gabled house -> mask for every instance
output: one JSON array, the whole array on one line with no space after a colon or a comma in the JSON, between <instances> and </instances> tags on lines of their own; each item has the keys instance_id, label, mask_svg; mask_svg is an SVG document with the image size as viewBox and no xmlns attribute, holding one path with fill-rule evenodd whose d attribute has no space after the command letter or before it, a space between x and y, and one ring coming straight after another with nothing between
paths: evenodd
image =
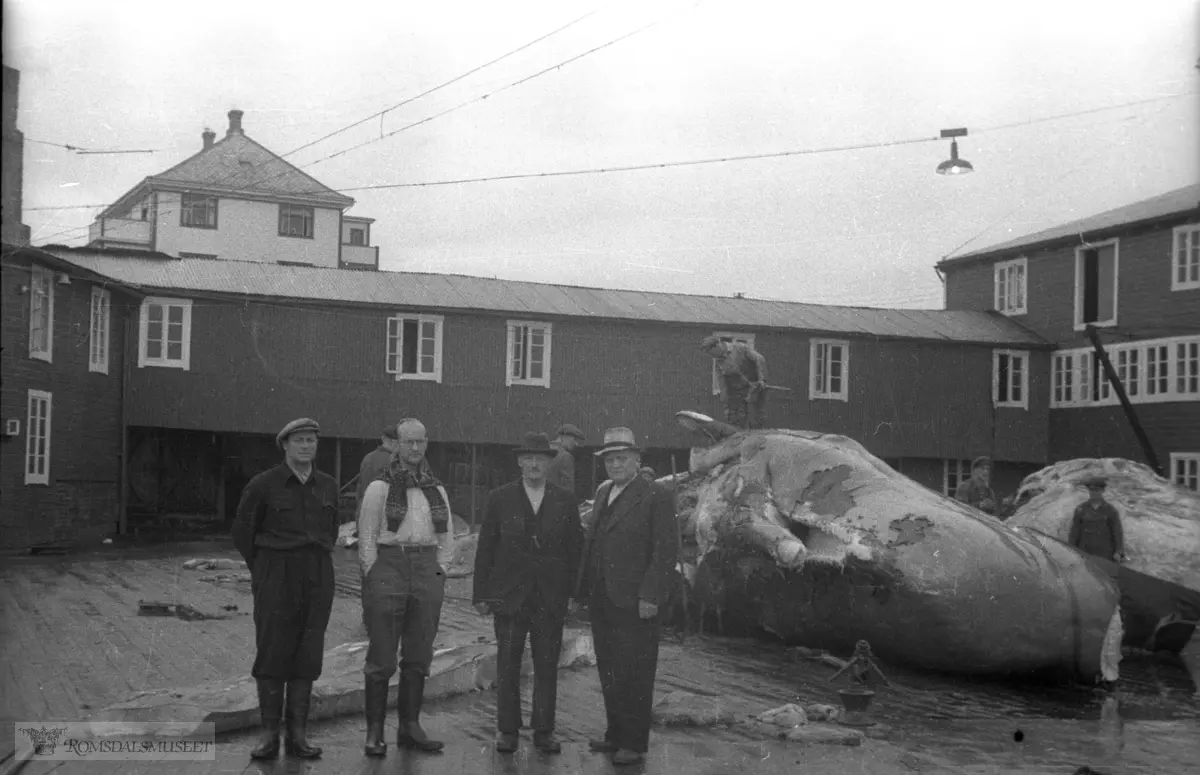
<instances>
[{"instance_id":1,"label":"gabled house","mask_svg":"<svg viewBox=\"0 0 1200 775\"><path fill-rule=\"evenodd\" d=\"M368 269L379 269L378 248L370 245L370 219L345 215L355 200L334 191L247 136L242 127L243 111L231 110L225 136L218 142L213 131L205 129L200 152L159 174L144 179L100 213L89 229L90 246L145 250L173 256Z\"/></svg>"},{"instance_id":2,"label":"gabled house","mask_svg":"<svg viewBox=\"0 0 1200 775\"><path fill-rule=\"evenodd\" d=\"M83 540L110 535L118 525L122 499L121 472L130 370L129 349L141 295L137 289L34 248L4 245L0 268L4 297L0 368L4 379L0 388L0 460L2 504L0 508L0 548L15 548L66 540Z\"/></svg>"},{"instance_id":3,"label":"gabled house","mask_svg":"<svg viewBox=\"0 0 1200 775\"><path fill-rule=\"evenodd\" d=\"M1141 445L1096 357L1087 334L1088 326L1096 329L1165 474L1181 485L1198 489L1200 470L1200 184L1184 187L1150 199L941 262L938 267L945 277L947 310L990 310L1011 318L1054 343L1050 379L1045 388L1050 407L1049 456L1051 461L1081 457L1113 456L1144 460Z\"/></svg>"}]
</instances>

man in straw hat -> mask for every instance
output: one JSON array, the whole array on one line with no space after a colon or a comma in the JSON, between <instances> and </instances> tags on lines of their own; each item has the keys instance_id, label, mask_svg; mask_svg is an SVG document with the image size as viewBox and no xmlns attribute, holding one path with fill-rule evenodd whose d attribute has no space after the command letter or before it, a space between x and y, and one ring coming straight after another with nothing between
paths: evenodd
<instances>
[{"instance_id":1,"label":"man in straw hat","mask_svg":"<svg viewBox=\"0 0 1200 775\"><path fill-rule=\"evenodd\" d=\"M254 477L243 491L232 532L235 545L251 571L257 655L251 672L257 683L262 729L259 745L250 753L254 759L269 759L278 756L281 717L286 719L285 749L291 757L317 758L323 749L308 744L306 733L313 682L321 675L325 636L334 597L334 573L331 553L338 534L338 484L332 477L315 469L313 462L318 448L319 426L315 419L301 418L288 423L277 435L277 444L285 454L284 462Z\"/></svg>"},{"instance_id":2,"label":"man in straw hat","mask_svg":"<svg viewBox=\"0 0 1200 775\"><path fill-rule=\"evenodd\" d=\"M480 615L493 614L497 643L497 750L507 754L517 750L522 723L520 681L524 645L528 636L532 653L534 681L531 722L534 746L544 753L560 753L561 745L554 736L558 664L570 595L577 573L583 538L578 502L574 494L547 481L547 470L556 453L545 433L528 433L515 453L522 477L489 493L478 541L474 574L473 602Z\"/></svg>"},{"instance_id":3,"label":"man in straw hat","mask_svg":"<svg viewBox=\"0 0 1200 775\"><path fill-rule=\"evenodd\" d=\"M1088 495L1088 500L1078 506L1073 513L1068 533L1068 543L1083 552L1119 563L1124 557L1124 542L1122 521L1115 507L1105 500L1104 495L1107 484L1103 477L1093 477L1084 482Z\"/></svg>"},{"instance_id":4,"label":"man in straw hat","mask_svg":"<svg viewBox=\"0 0 1200 775\"><path fill-rule=\"evenodd\" d=\"M446 489L433 473L425 457L428 445L425 426L416 418L406 418L397 424L398 448L387 469L367 487L359 517L359 559L363 574L362 601L369 642L364 666L366 734L365 754L374 757L386 756L387 745L383 740L389 682L399 666L397 746L427 752L439 752L445 744L428 736L419 723L425 680L429 674L445 591L446 576L439 560L451 556L453 545L452 516Z\"/></svg>"},{"instance_id":5,"label":"man in straw hat","mask_svg":"<svg viewBox=\"0 0 1200 775\"><path fill-rule=\"evenodd\" d=\"M598 456L603 458L609 480L597 489L592 523L588 526L575 598L587 601L608 725L603 738L590 741L591 750L613 753L613 764L636 764L643 761L648 748L660 632L659 608L669 597L677 553L677 528L672 495L662 487L640 476L641 457L632 430L622 427L606 430Z\"/></svg>"}]
</instances>

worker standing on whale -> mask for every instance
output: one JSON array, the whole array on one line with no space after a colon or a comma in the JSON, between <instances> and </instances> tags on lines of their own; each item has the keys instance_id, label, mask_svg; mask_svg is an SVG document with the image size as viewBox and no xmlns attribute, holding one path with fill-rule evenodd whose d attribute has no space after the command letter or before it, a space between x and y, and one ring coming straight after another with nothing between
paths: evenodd
<instances>
[{"instance_id":1,"label":"worker standing on whale","mask_svg":"<svg viewBox=\"0 0 1200 775\"><path fill-rule=\"evenodd\" d=\"M716 336L710 336L701 341L701 349L714 359L721 374L720 391L726 422L743 428L752 429L763 428L765 421L765 407L767 388L767 363L764 357L746 344L725 341Z\"/></svg>"}]
</instances>

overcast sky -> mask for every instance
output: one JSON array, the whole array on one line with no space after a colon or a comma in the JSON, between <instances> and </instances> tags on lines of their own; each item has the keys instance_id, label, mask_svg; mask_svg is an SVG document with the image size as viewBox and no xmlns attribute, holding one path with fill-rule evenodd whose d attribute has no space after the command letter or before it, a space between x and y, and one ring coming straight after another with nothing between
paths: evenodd
<instances>
[{"instance_id":1,"label":"overcast sky","mask_svg":"<svg viewBox=\"0 0 1200 775\"><path fill-rule=\"evenodd\" d=\"M332 189L666 162L934 138L943 127L968 127L959 152L977 171L960 178L933 172L949 152L949 141L644 171L354 192L354 214L377 218L373 233L385 269L456 273L561 283L874 306L941 307L943 293L932 264L952 251L974 249L1194 183L1200 178L1199 1L1185 0L987 3L873 2L802 3L719 0L440 2L436 3L209 1L199 4L131 1L10 0L4 4L5 63L21 70L19 127L25 134L25 207L34 208L105 203L199 150L204 126L223 134L229 108L243 109L246 134L280 155L452 78L596 10L586 20L462 81L287 158L301 166L498 89L652 23L641 32L543 75L403 132L305 169ZM82 244L96 209L25 210L35 243ZM158 149L150 155L80 155L33 140L97 149ZM1004 128L1008 125L1144 100L1147 104Z\"/></svg>"}]
</instances>

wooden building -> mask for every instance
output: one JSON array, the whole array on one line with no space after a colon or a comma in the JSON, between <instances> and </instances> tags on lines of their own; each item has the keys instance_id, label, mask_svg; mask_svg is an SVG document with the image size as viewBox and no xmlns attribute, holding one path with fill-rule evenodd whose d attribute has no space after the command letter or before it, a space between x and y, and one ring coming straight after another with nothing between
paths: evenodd
<instances>
[{"instance_id":1,"label":"wooden building","mask_svg":"<svg viewBox=\"0 0 1200 775\"><path fill-rule=\"evenodd\" d=\"M1042 339L1004 316L987 312L888 310L571 287L429 274L378 272L172 257L154 253L49 247L55 254L81 268L143 289L128 400L130 510L150 513L212 511L228 520L244 481L279 458L272 436L287 420L310 415L322 422L321 467L348 484L383 425L409 415L423 419L434 442L430 454L463 513L480 504L483 492L516 474L507 450L528 430L552 432L563 421L581 426L595 445L607 426L633 427L659 473L670 471L670 454L683 469L689 440L673 419L680 408L719 413L711 360L697 348L702 337L715 333L749 341L769 359L771 383L791 389L769 397L770 425L848 434L907 474L937 489L953 488L976 455L993 455L1002 484L1008 487L1047 458L1049 353ZM588 495L599 472L587 449L579 451L579 495ZM146 333L148 320L170 320L162 348Z\"/></svg>"},{"instance_id":2,"label":"wooden building","mask_svg":"<svg viewBox=\"0 0 1200 775\"><path fill-rule=\"evenodd\" d=\"M120 469L130 373L125 344L137 315L140 294L129 286L87 270L38 249L4 245L0 267L4 297L0 346L0 422L4 426L0 443L0 494L0 549L18 548L61 540L83 540L106 536L116 531L121 507Z\"/></svg>"},{"instance_id":3,"label":"wooden building","mask_svg":"<svg viewBox=\"0 0 1200 775\"><path fill-rule=\"evenodd\" d=\"M1165 474L1178 483L1197 490L1200 464L1200 183L941 263L938 268L945 274L947 310L997 311L1054 343L1050 375L1038 400L1049 403L1049 461L1084 457L1117 457L1146 460L1133 428L1099 366L1085 331L1090 324L1098 331Z\"/></svg>"}]
</instances>

